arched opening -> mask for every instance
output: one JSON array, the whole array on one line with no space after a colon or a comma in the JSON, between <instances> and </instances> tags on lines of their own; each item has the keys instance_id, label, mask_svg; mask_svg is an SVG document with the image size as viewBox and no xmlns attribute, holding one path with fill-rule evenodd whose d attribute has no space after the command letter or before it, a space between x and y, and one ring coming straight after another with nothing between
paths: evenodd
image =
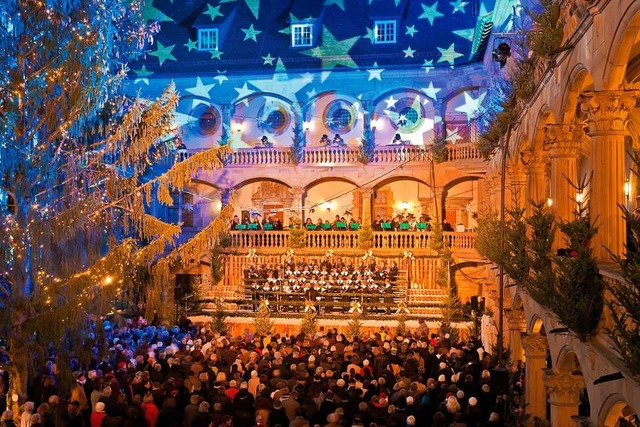
<instances>
[{"instance_id":1,"label":"arched opening","mask_svg":"<svg viewBox=\"0 0 640 427\"><path fill-rule=\"evenodd\" d=\"M581 366L578 358L574 351L571 347L565 346L559 354L556 366L557 371L561 373L567 373L576 376L581 376L583 375ZM578 405L578 416L586 417L590 417L590 407L588 389L585 387L580 394L580 399Z\"/></svg>"},{"instance_id":2,"label":"arched opening","mask_svg":"<svg viewBox=\"0 0 640 427\"><path fill-rule=\"evenodd\" d=\"M293 212L299 210L294 205L294 197L289 186L285 183L276 179L266 178L253 178L235 185L236 197L235 214L239 216L241 222L249 229L261 229L265 223L275 223L278 221L285 226L289 224L290 216L294 213L301 215L302 212Z\"/></svg>"},{"instance_id":3,"label":"arched opening","mask_svg":"<svg viewBox=\"0 0 640 427\"><path fill-rule=\"evenodd\" d=\"M628 405L621 395L616 394L608 397L603 405L603 410L600 415L600 419L598 424L604 427L631 427L640 425L640 418L630 405Z\"/></svg>"}]
</instances>

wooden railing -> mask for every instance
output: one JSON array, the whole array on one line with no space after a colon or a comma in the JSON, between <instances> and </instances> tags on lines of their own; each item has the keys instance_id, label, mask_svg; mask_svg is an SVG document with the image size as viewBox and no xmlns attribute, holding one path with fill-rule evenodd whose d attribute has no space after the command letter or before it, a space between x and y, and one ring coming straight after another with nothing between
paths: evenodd
<instances>
[{"instance_id":1,"label":"wooden railing","mask_svg":"<svg viewBox=\"0 0 640 427\"><path fill-rule=\"evenodd\" d=\"M398 232L373 232L373 249L419 250L431 249L432 233L426 232L396 231ZM230 231L231 244L229 248L236 249L280 248L285 249L289 247L290 231ZM306 233L306 248L329 249L350 249L355 250L359 249L358 240L360 234L356 231L311 231ZM445 242L454 250L470 250L475 248L476 233L470 232L448 232L443 234Z\"/></svg>"},{"instance_id":2,"label":"wooden railing","mask_svg":"<svg viewBox=\"0 0 640 427\"><path fill-rule=\"evenodd\" d=\"M239 149L230 154L225 160L227 166L276 165L293 165L292 153L290 147L273 147L275 148L245 149ZM303 149L301 164L313 165L332 164L359 164L361 160L361 151L359 147L309 147ZM412 162L426 162L430 160L429 147L412 145L376 146L373 158L369 164L378 164ZM483 160L482 155L477 151L476 144L468 143L447 145L448 161L464 161ZM198 149L178 150L160 161L161 165L167 167L177 161L181 161L202 150Z\"/></svg>"}]
</instances>

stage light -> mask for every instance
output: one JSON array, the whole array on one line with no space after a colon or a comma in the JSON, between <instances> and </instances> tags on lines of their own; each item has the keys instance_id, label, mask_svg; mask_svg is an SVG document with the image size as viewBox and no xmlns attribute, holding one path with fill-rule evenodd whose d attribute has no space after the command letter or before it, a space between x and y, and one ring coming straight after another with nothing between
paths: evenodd
<instances>
[{"instance_id":1,"label":"stage light","mask_svg":"<svg viewBox=\"0 0 640 427\"><path fill-rule=\"evenodd\" d=\"M492 59L495 61L500 63L500 68L503 68L506 64L507 60L511 55L511 48L509 44L505 42L501 42L492 52Z\"/></svg>"}]
</instances>

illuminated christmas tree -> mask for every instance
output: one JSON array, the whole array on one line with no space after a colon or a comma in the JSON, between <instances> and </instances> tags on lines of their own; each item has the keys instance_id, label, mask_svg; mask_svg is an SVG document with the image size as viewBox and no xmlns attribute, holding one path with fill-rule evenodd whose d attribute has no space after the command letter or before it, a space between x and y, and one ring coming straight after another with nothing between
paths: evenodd
<instances>
[{"instance_id":1,"label":"illuminated christmas tree","mask_svg":"<svg viewBox=\"0 0 640 427\"><path fill-rule=\"evenodd\" d=\"M10 393L25 397L28 365L36 369L54 349L61 378L71 378L66 374L68 348L72 348L82 363L89 357L83 351L98 343L79 332L94 323L99 331L102 315L111 310L113 300L137 270L151 268L156 278L147 303L148 310L160 307L161 288L169 282L171 265L197 263L204 246L216 241L229 216L230 208L223 209L218 218L187 244L174 248L181 226L164 222L146 213L154 200L167 205L172 204L172 193L181 192L199 168L222 168L221 157L228 151L227 147L210 149L166 169L163 174L153 173L154 162L169 155L181 142L173 127L173 116L179 97L172 85L155 101L123 96L121 82L126 76L127 62L142 52L157 30L155 24L147 25L142 19L142 0L62 0L54 2L7 0L0 3L0 61L2 65L0 95L0 283L3 293L0 308L0 335L8 338Z\"/></svg>"}]
</instances>

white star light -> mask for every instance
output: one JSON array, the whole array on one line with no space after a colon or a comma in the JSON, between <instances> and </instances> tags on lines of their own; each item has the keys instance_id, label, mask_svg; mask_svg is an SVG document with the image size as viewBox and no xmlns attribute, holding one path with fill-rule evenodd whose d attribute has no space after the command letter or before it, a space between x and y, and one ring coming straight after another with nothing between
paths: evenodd
<instances>
[{"instance_id":1,"label":"white star light","mask_svg":"<svg viewBox=\"0 0 640 427\"><path fill-rule=\"evenodd\" d=\"M426 73L428 73L435 68L433 65L433 60L425 60L422 66L422 68L424 68Z\"/></svg>"},{"instance_id":2,"label":"white star light","mask_svg":"<svg viewBox=\"0 0 640 427\"><path fill-rule=\"evenodd\" d=\"M412 57L410 58L414 58L414 52L415 54L416 50L414 50L409 46L407 49L403 50L404 55L405 53L405 58Z\"/></svg>"},{"instance_id":3,"label":"white star light","mask_svg":"<svg viewBox=\"0 0 640 427\"><path fill-rule=\"evenodd\" d=\"M429 97L433 99L437 99L437 93L441 91L442 89L434 87L433 82L430 82L428 88L424 88L422 89L425 94Z\"/></svg>"},{"instance_id":4,"label":"white star light","mask_svg":"<svg viewBox=\"0 0 640 427\"><path fill-rule=\"evenodd\" d=\"M463 56L463 54L455 51L455 43L452 43L449 48L445 49L439 47L437 48L441 54L440 60L439 58L438 63L443 62L447 62L453 66L456 58Z\"/></svg>"},{"instance_id":5,"label":"white star light","mask_svg":"<svg viewBox=\"0 0 640 427\"><path fill-rule=\"evenodd\" d=\"M451 142L451 143L455 145L459 140L463 139L461 135L460 134L460 129L458 128L452 129L454 130L448 129L446 130L447 134L445 141Z\"/></svg>"},{"instance_id":6,"label":"white star light","mask_svg":"<svg viewBox=\"0 0 640 427\"><path fill-rule=\"evenodd\" d=\"M273 66L273 61L277 58L272 57L269 52L267 55L268 56L262 56L261 58L264 60L263 65L268 65Z\"/></svg>"},{"instance_id":7,"label":"white star light","mask_svg":"<svg viewBox=\"0 0 640 427\"><path fill-rule=\"evenodd\" d=\"M369 74L368 81L375 79L382 81L381 74L385 70L381 68L377 68L378 66L377 62L374 62L373 67L375 68L366 70Z\"/></svg>"},{"instance_id":8,"label":"white star light","mask_svg":"<svg viewBox=\"0 0 640 427\"><path fill-rule=\"evenodd\" d=\"M249 40L249 39L255 42L257 42L257 35L259 35L262 31L257 30L255 29L253 24L251 24L249 28L243 29L240 30L245 33L245 35L243 41Z\"/></svg>"},{"instance_id":9,"label":"white star light","mask_svg":"<svg viewBox=\"0 0 640 427\"><path fill-rule=\"evenodd\" d=\"M413 38L414 36L418 31L415 27L415 25L411 25L413 26L406 26L406 30L405 34Z\"/></svg>"},{"instance_id":10,"label":"white star light","mask_svg":"<svg viewBox=\"0 0 640 427\"><path fill-rule=\"evenodd\" d=\"M432 26L434 22L435 18L442 17L445 15L437 10L438 4L437 0L432 6L426 6L425 4L421 4L422 10L423 8L423 13L417 19L427 19Z\"/></svg>"},{"instance_id":11,"label":"white star light","mask_svg":"<svg viewBox=\"0 0 640 427\"><path fill-rule=\"evenodd\" d=\"M453 8L453 13L459 12L466 13L465 8L468 4L468 1L461 0L457 0L455 1L450 3Z\"/></svg>"},{"instance_id":12,"label":"white star light","mask_svg":"<svg viewBox=\"0 0 640 427\"><path fill-rule=\"evenodd\" d=\"M133 70L133 71L137 76L138 77L134 80L134 84L143 83L147 85L149 85L149 81L147 77L153 74L153 72L146 70L146 66L144 65L138 70Z\"/></svg>"},{"instance_id":13,"label":"white star light","mask_svg":"<svg viewBox=\"0 0 640 427\"><path fill-rule=\"evenodd\" d=\"M456 111L464 113L467 115L468 120L471 120L477 113L486 95L486 92L482 93L478 98L474 99L470 96L468 92L464 92L465 103L462 106L455 108Z\"/></svg>"},{"instance_id":14,"label":"white star light","mask_svg":"<svg viewBox=\"0 0 640 427\"><path fill-rule=\"evenodd\" d=\"M229 80L224 74L226 73L226 71L218 70L217 69L218 74L214 77L214 80L218 81L218 84L222 86L223 82Z\"/></svg>"},{"instance_id":15,"label":"white star light","mask_svg":"<svg viewBox=\"0 0 640 427\"><path fill-rule=\"evenodd\" d=\"M189 88L184 89L190 93L197 96L205 98L209 98L209 92L215 85L215 83L208 85L204 85L201 78L197 76L196 86Z\"/></svg>"},{"instance_id":16,"label":"white star light","mask_svg":"<svg viewBox=\"0 0 640 427\"><path fill-rule=\"evenodd\" d=\"M247 83L245 82L242 88L234 88L234 90L238 92L238 96L237 99L240 99L245 98L255 92L247 87Z\"/></svg>"},{"instance_id":17,"label":"white star light","mask_svg":"<svg viewBox=\"0 0 640 427\"><path fill-rule=\"evenodd\" d=\"M386 108L389 109L394 108L398 100L394 99L392 94L389 98L384 101L386 104Z\"/></svg>"}]
</instances>

